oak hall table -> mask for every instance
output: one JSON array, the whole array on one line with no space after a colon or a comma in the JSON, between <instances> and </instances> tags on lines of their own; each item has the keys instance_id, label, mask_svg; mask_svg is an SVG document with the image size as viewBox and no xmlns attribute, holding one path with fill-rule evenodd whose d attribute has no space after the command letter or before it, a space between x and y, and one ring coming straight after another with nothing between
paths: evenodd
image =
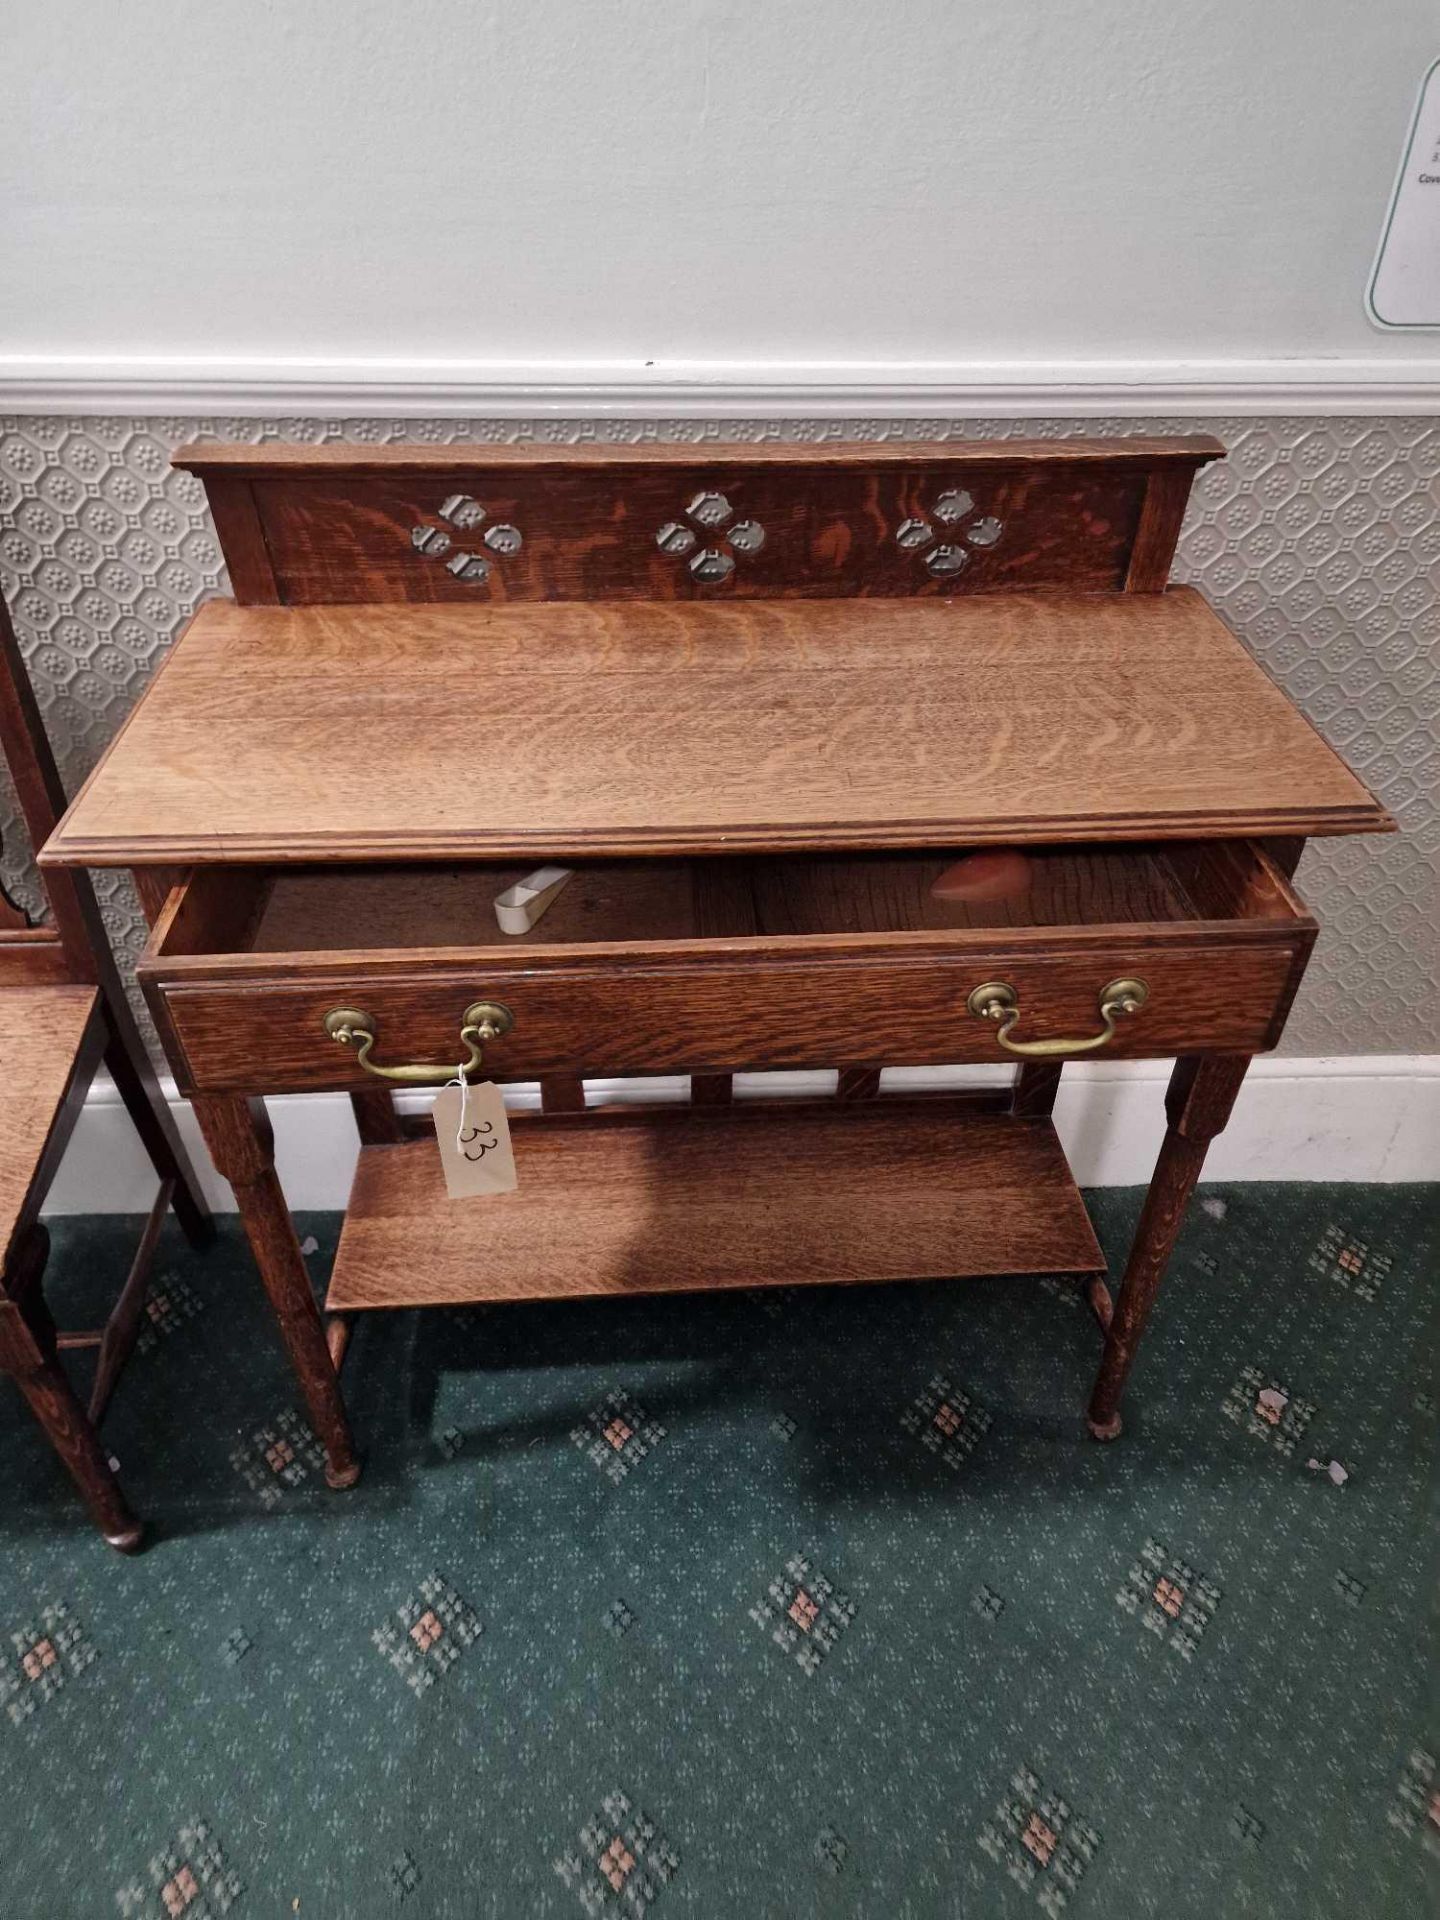
<instances>
[{"instance_id":1,"label":"oak hall table","mask_svg":"<svg viewBox=\"0 0 1440 1920\"><path fill-rule=\"evenodd\" d=\"M193 445L176 462L205 480L236 597L202 606L43 852L44 864L131 867L153 927L139 973L170 1061L238 1205L335 1486L359 1475L336 1369L353 1313L434 1303L1015 1272L1075 1275L1105 1327L1088 1425L1099 1439L1119 1433L1121 1390L1209 1141L1225 1124L1253 1053L1276 1044L1317 930L1290 881L1306 835L1389 830L1390 818L1193 590L1167 581L1194 471L1225 450L1199 438L876 446L402 447ZM1176 1057L1156 1169L1113 1311L1100 1253L1049 1116L1065 1057L1102 1050L1115 1058ZM351 1093L363 1145L322 1322L279 1183L259 1095L329 1089ZM515 1118L516 1192L447 1203L433 1138L408 1138L390 1089L446 1080L466 1050L494 1080L540 1080L543 1112ZM882 1066L1017 1060L1012 1092L888 1097ZM997 901L938 899L931 884L960 850L1023 848L1027 884ZM587 1110L583 1074L691 1072L688 1108ZM498 932L493 897L538 864L559 861L578 874L528 936ZM837 1066L833 1100L731 1102L736 1069Z\"/></svg>"}]
</instances>

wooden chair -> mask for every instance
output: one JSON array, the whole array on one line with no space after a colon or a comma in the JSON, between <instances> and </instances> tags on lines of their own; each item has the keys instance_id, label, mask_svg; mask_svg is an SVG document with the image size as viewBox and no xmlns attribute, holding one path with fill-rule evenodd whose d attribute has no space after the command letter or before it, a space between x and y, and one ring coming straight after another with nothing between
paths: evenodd
<instances>
[{"instance_id":1,"label":"wooden chair","mask_svg":"<svg viewBox=\"0 0 1440 1920\"><path fill-rule=\"evenodd\" d=\"M0 890L0 1367L13 1376L111 1545L125 1552L137 1547L143 1530L126 1505L96 1428L138 1331L148 1270L166 1210L171 1205L191 1244L205 1244L214 1232L198 1182L174 1127L120 983L89 880L81 871L44 875L52 924L36 925ZM96 1070L102 1061L113 1078L162 1182L127 1280L103 1330L59 1334L40 1287L49 1239L37 1217ZM59 777L7 612L0 602L0 742L33 846L43 845L65 805ZM58 1359L60 1349L99 1348L89 1406L82 1404Z\"/></svg>"}]
</instances>

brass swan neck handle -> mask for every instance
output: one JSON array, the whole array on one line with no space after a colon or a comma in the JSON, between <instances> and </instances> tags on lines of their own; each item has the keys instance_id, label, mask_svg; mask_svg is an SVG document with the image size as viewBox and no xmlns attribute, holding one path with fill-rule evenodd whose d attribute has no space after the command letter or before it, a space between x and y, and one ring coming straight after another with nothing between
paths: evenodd
<instances>
[{"instance_id":1,"label":"brass swan neck handle","mask_svg":"<svg viewBox=\"0 0 1440 1920\"><path fill-rule=\"evenodd\" d=\"M371 1058L378 1037L374 1017L359 1009L333 1008L324 1018L323 1029L337 1044L354 1047L357 1064L369 1073L386 1080L411 1085L437 1085L455 1078L461 1070L467 1075L482 1067L484 1044L503 1036L514 1027L514 1017L508 1008L497 1002L481 1001L468 1006L462 1017L460 1039L468 1054L462 1062L434 1065L422 1063L386 1066Z\"/></svg>"},{"instance_id":2,"label":"brass swan neck handle","mask_svg":"<svg viewBox=\"0 0 1440 1920\"><path fill-rule=\"evenodd\" d=\"M974 1016L998 1023L997 1041L1007 1052L1027 1058L1057 1058L1083 1054L1103 1048L1114 1036L1118 1021L1141 1010L1150 995L1146 982L1136 978L1121 978L1108 983L1099 994L1098 1009L1103 1025L1100 1033L1075 1039L1014 1040L1010 1036L1023 1015L1015 988L1006 982L988 982L974 989L967 999L967 1010Z\"/></svg>"}]
</instances>

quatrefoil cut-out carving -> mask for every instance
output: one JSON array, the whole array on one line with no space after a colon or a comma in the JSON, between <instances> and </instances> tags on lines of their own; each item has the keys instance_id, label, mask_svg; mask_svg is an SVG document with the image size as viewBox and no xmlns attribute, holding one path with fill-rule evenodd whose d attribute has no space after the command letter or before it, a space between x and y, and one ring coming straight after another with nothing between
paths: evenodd
<instances>
[{"instance_id":1,"label":"quatrefoil cut-out carving","mask_svg":"<svg viewBox=\"0 0 1440 1920\"><path fill-rule=\"evenodd\" d=\"M448 571L459 580L479 585L489 579L493 557L504 559L518 553L524 541L519 528L507 522L487 523L486 508L470 495L455 493L445 499L437 509L437 521L421 521L410 530L411 545L422 555L443 561ZM457 536L467 536L463 544L457 546ZM474 550L482 545L488 552Z\"/></svg>"},{"instance_id":2,"label":"quatrefoil cut-out carving","mask_svg":"<svg viewBox=\"0 0 1440 1920\"><path fill-rule=\"evenodd\" d=\"M970 493L962 488L950 488L939 494L932 505L930 518L909 517L897 528L895 538L902 549L920 555L929 572L938 578L958 575L969 563L971 549L984 549L995 545L1003 533L1003 523L993 515L973 516L976 504Z\"/></svg>"},{"instance_id":3,"label":"quatrefoil cut-out carving","mask_svg":"<svg viewBox=\"0 0 1440 1920\"><path fill-rule=\"evenodd\" d=\"M724 493L714 490L702 490L689 501L682 518L665 522L656 533L656 543L662 552L678 558L685 557L689 572L701 584L717 584L733 574L737 556L752 556L762 549L766 536L762 524L753 519L734 520L734 509ZM710 544L701 544L703 535Z\"/></svg>"}]
</instances>

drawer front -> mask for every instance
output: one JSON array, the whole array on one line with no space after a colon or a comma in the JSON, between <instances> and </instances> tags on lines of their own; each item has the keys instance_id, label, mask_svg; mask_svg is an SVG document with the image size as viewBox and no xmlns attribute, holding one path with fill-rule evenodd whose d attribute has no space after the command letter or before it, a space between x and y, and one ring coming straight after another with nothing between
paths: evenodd
<instances>
[{"instance_id":1,"label":"drawer front","mask_svg":"<svg viewBox=\"0 0 1440 1920\"><path fill-rule=\"evenodd\" d=\"M151 977L147 984L159 1021L172 1029L176 1067L196 1090L283 1092L378 1085L323 1028L334 1007L353 1007L372 1017L379 1065L458 1060L463 1010L478 999L497 999L514 1014L514 1029L486 1050L485 1074L504 1081L560 1072L635 1073L856 1064L901 1065L1008 1061L993 1023L968 1012L967 997L981 983L1003 980L1015 989L1020 1009L1014 1040L1082 1038L1101 1032L1100 991L1117 977L1140 977L1150 990L1144 1008L1121 1021L1102 1053L1115 1057L1165 1056L1200 1049L1261 1050L1276 1042L1310 944L1300 928L1291 939L1148 943L1144 934L1060 954L999 942L985 952L776 957L694 954L602 965L458 967L452 960L397 971L329 970L310 979L271 980L254 975L195 983Z\"/></svg>"}]
</instances>

